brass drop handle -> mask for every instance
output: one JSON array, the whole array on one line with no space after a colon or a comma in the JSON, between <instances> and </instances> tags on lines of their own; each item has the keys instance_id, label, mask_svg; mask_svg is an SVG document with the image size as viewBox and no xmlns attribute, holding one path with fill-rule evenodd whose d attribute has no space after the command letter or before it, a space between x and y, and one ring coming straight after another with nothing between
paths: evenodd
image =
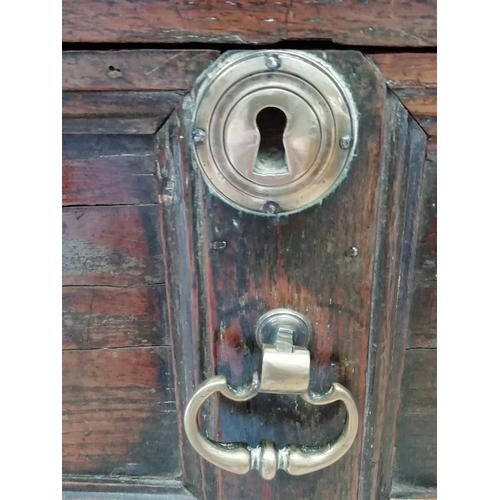
<instances>
[{"instance_id":1,"label":"brass drop handle","mask_svg":"<svg viewBox=\"0 0 500 500\"><path fill-rule=\"evenodd\" d=\"M255 468L264 479L273 479L278 469L283 470L292 475L301 475L316 471L329 466L341 458L352 445L356 437L358 426L358 413L352 394L341 384L333 383L329 391L323 394L312 393L309 389L310 354L307 348L296 343L308 343L312 332L312 325L302 314L286 309L275 309L261 317L257 326L256 337L263 350L261 378L256 372L251 382L245 386L236 388L229 386L224 376L214 376L202 383L194 393L186 408L184 423L187 436L193 447L204 459L225 470L238 474L244 474ZM347 410L347 419L340 437L334 442L328 442L321 446L307 446L292 444L278 450L272 441L264 440L255 448L239 443L220 443L209 440L201 434L198 422L198 411L206 400L216 392L236 402L248 401L260 392L298 394L305 401L313 405L323 405L342 400Z\"/></svg>"}]
</instances>

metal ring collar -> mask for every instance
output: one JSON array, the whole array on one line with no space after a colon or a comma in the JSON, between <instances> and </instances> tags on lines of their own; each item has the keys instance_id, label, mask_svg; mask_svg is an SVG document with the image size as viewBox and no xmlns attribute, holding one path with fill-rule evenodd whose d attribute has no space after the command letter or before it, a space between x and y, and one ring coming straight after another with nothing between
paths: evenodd
<instances>
[{"instance_id":1,"label":"metal ring collar","mask_svg":"<svg viewBox=\"0 0 500 500\"><path fill-rule=\"evenodd\" d=\"M255 373L252 382L246 386L236 389L230 387L224 376L215 376L207 380L198 387L187 406L184 418L185 429L188 439L197 452L206 460L223 469L236 474L244 474L255 468L264 479L273 479L278 470L284 470L292 475L301 475L313 472L329 466L341 458L348 450L355 440L358 426L358 412L351 393L341 384L335 383L325 394L316 394L308 392L298 394L303 400L313 405L325 405L341 400L347 408L347 421L340 436L336 441L313 447L294 444L288 445L278 451L272 441L264 440L255 448L239 443L221 443L212 441L202 436L198 422L198 412L202 405L212 394L219 392L229 399L238 402L246 401L254 397L259 391L260 385L257 372Z\"/></svg>"}]
</instances>

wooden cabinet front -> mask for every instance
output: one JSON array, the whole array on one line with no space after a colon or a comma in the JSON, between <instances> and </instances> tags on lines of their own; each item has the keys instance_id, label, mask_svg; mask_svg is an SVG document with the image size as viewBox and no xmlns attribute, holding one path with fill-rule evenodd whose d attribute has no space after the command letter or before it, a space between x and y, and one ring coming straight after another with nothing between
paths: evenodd
<instances>
[{"instance_id":1,"label":"wooden cabinet front","mask_svg":"<svg viewBox=\"0 0 500 500\"><path fill-rule=\"evenodd\" d=\"M113 9L100 1L63 1L63 13L63 215L63 485L65 498L123 499L174 498L381 500L391 498L436 498L435 440L436 280L436 100L435 5L431 2L402 2L262 4L255 2L116 2ZM344 77L358 109L359 137L346 178L320 203L290 216L264 217L235 209L211 191L192 158L192 111L201 80L219 58L226 42L231 50L260 50L244 44L278 42L280 47L312 53ZM264 312L280 307L295 309L308 317L314 328L311 350L311 387L321 393L336 380L353 394L360 417L356 440L348 453L332 466L305 476L292 476L281 471L269 482L253 471L241 476L226 472L201 459L186 438L182 418L190 397L202 381L218 373L235 386L248 382L262 357L254 336L255 323ZM214 396L202 409L201 428L211 439L257 445L262 438L272 439L279 448L289 443L318 445L339 436L347 416L341 403L313 408L294 395L261 394L244 404ZM314 47L316 38L329 38L355 47ZM160 45L137 47L137 43L176 44L175 48ZM393 16L372 16L374 9ZM178 46L195 40L196 48Z\"/></svg>"}]
</instances>

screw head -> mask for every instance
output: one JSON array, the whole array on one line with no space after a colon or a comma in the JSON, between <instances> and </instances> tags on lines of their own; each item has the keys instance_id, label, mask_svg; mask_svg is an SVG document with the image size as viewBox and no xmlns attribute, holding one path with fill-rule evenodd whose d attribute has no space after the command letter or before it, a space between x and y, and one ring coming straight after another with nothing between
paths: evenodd
<instances>
[{"instance_id":1,"label":"screw head","mask_svg":"<svg viewBox=\"0 0 500 500\"><path fill-rule=\"evenodd\" d=\"M204 131L200 129L194 129L192 132L192 137L194 142L197 143L203 143L205 139L206 136L205 131Z\"/></svg>"},{"instance_id":2,"label":"screw head","mask_svg":"<svg viewBox=\"0 0 500 500\"><path fill-rule=\"evenodd\" d=\"M341 149L346 150L351 146L352 141L352 137L349 135L345 135L341 137L339 142Z\"/></svg>"},{"instance_id":3,"label":"screw head","mask_svg":"<svg viewBox=\"0 0 500 500\"><path fill-rule=\"evenodd\" d=\"M351 258L357 257L359 253L358 248L354 246L351 247L345 251L345 256Z\"/></svg>"},{"instance_id":4,"label":"screw head","mask_svg":"<svg viewBox=\"0 0 500 500\"><path fill-rule=\"evenodd\" d=\"M277 203L273 202L269 201L271 202L266 202L264 206L263 207L263 211L271 215L275 214L278 210L279 209L279 205Z\"/></svg>"},{"instance_id":5,"label":"screw head","mask_svg":"<svg viewBox=\"0 0 500 500\"><path fill-rule=\"evenodd\" d=\"M279 69L281 65L281 61L280 60L277 56L272 55L267 57L265 63L267 68L271 70L275 70Z\"/></svg>"},{"instance_id":6,"label":"screw head","mask_svg":"<svg viewBox=\"0 0 500 500\"><path fill-rule=\"evenodd\" d=\"M215 250L221 251L225 249L227 245L226 241L214 241L212 244L212 248Z\"/></svg>"}]
</instances>

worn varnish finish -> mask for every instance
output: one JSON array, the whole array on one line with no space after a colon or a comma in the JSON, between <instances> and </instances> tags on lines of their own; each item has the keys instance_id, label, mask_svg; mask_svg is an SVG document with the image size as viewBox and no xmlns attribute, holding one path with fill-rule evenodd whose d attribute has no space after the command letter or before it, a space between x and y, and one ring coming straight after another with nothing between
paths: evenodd
<instances>
[{"instance_id":1,"label":"worn varnish finish","mask_svg":"<svg viewBox=\"0 0 500 500\"><path fill-rule=\"evenodd\" d=\"M151 139L138 137L132 138L121 136L98 136L92 137L81 137L63 136L62 191L62 206L83 205L117 205L152 204L157 202L158 194L158 188L154 174L155 170Z\"/></svg>"},{"instance_id":2,"label":"worn varnish finish","mask_svg":"<svg viewBox=\"0 0 500 500\"><path fill-rule=\"evenodd\" d=\"M394 97L387 93L385 83L367 60L357 53L320 52L346 76L362 115L359 149L347 178L321 205L290 217L274 220L238 212L210 194L198 173L192 171L186 140L191 108L190 100L185 98L180 116L172 115L162 135L168 146L166 156L162 159L160 196L164 199L163 218L168 290L178 317L171 325L173 353L187 353L188 363L175 362L177 381L182 377L179 412L183 412L186 401L192 391L190 379L196 384L215 373L226 375L234 386L246 382L258 365L260 355L253 337L253 329L258 318L263 312L276 307L291 307L304 313L312 320L316 331L312 345L312 388L325 391L335 378L352 391L363 416L367 386L380 394L386 390L381 381L366 379L370 332L385 325L385 318L373 318L373 308L383 302L395 309L409 299L404 294L395 298L398 279L408 280L411 269L411 226L405 224L405 210L413 210L418 202L425 136ZM320 443L339 435L346 414L339 404L315 409L292 397L260 395L251 401L240 405L221 400L217 406L214 401L202 420L211 436L226 441L245 441L254 446L263 438L273 438L279 447L291 442L310 444ZM187 483L203 498L213 498L217 491L226 498L273 498L289 498L291 494L303 498L357 498L360 478L370 473L364 468L379 450L368 448L361 454L363 440L367 439L361 423L358 439L346 456L332 467L306 476L292 477L280 472L273 482L262 481L255 471L242 477L216 470L217 484L208 479L214 473L209 464L197 469L194 460L183 458ZM397 407L379 403L377 418L389 417L394 426ZM387 213L383 223L395 228L387 244L380 241L386 228L379 220L381 212ZM377 259L389 266L387 274L373 281ZM388 364L375 368L383 372L381 380L390 382L393 366ZM393 348L400 363L405 345L401 342ZM182 453L192 457L192 448L184 442ZM394 331L388 329L384 338L389 345ZM349 248L358 248L358 257L350 257ZM369 441L378 443L383 437L369 435ZM379 142L383 121L386 140ZM407 198L407 181L415 194ZM404 327L404 318L397 317L395 324ZM380 245L391 247L381 256ZM406 239L402 249L398 238Z\"/></svg>"},{"instance_id":3,"label":"worn varnish finish","mask_svg":"<svg viewBox=\"0 0 500 500\"><path fill-rule=\"evenodd\" d=\"M159 115L148 116L136 118L131 118L127 116L120 116L103 118L81 117L63 118L62 123L62 130L64 134L126 134L131 135L146 134L154 134L161 126L165 121L167 115L163 113Z\"/></svg>"},{"instance_id":4,"label":"worn varnish finish","mask_svg":"<svg viewBox=\"0 0 500 500\"><path fill-rule=\"evenodd\" d=\"M425 166L423 199L422 208L419 219L417 252L417 260L413 285L413 290L411 312L409 347L426 348L437 347L437 205L437 178L436 157L434 153L428 152Z\"/></svg>"},{"instance_id":5,"label":"worn varnish finish","mask_svg":"<svg viewBox=\"0 0 500 500\"><path fill-rule=\"evenodd\" d=\"M201 379L201 357L205 346L201 342L199 312L198 269L196 259L197 253L193 223L194 211L191 188L191 179L192 173L188 168L185 140L182 134L177 113L174 113L169 120L156 136L155 147L160 188L160 217L168 312L167 318L172 348L174 377L178 414L179 440L183 480L188 487L204 494L217 491L212 468L210 479L207 465L191 446L185 434L182 419L186 405L193 393L195 384Z\"/></svg>"},{"instance_id":6,"label":"worn varnish finish","mask_svg":"<svg viewBox=\"0 0 500 500\"><path fill-rule=\"evenodd\" d=\"M369 54L369 58L373 61L384 75L389 85L426 132L428 136L422 195L421 207L417 217L418 225L416 232L418 236L414 277L411 284L408 348L426 348L426 353L407 351L405 358L405 377L401 392L403 400L397 432L396 446L397 468L402 460L407 476L398 478L402 483L394 482L390 498L435 498L436 444L435 433L436 400L432 400L425 406L418 407L423 398L413 399L412 413L416 415L427 415L427 417L413 418L408 415L405 401L408 401L412 377L418 376L413 359L421 359L420 370L425 370L428 362L430 366L424 378L426 391L435 396L436 388L435 360L436 352L428 349L437 347L437 330L436 326L437 294L436 268L437 260L437 204L436 187L437 165L437 94L436 54L395 53L391 54ZM427 477L435 478L430 481L422 481L420 466L424 467ZM412 477L411 467L416 467Z\"/></svg>"},{"instance_id":7,"label":"worn varnish finish","mask_svg":"<svg viewBox=\"0 0 500 500\"><path fill-rule=\"evenodd\" d=\"M165 91L161 90L153 91L117 91L108 90L104 91L67 91L62 93L62 108L63 116L70 118L88 118L92 117L107 118L120 117L138 118L146 116L162 115L168 116L185 94L185 91Z\"/></svg>"},{"instance_id":8,"label":"worn varnish finish","mask_svg":"<svg viewBox=\"0 0 500 500\"><path fill-rule=\"evenodd\" d=\"M408 347L413 348L437 348L437 285L436 281L430 281L428 282L416 280L413 285L410 324L410 335L408 341Z\"/></svg>"},{"instance_id":9,"label":"worn varnish finish","mask_svg":"<svg viewBox=\"0 0 500 500\"><path fill-rule=\"evenodd\" d=\"M172 380L170 375L170 347L147 347L141 348L82 350L64 351L62 356L63 386L63 473L86 473L120 475L160 475L177 474L179 466L175 400Z\"/></svg>"},{"instance_id":10,"label":"worn varnish finish","mask_svg":"<svg viewBox=\"0 0 500 500\"><path fill-rule=\"evenodd\" d=\"M165 306L165 290L163 285L131 287L126 288L102 286L97 287L79 286L73 286L63 287L62 298L63 322L62 343L63 349L88 349L122 347L161 345L168 343Z\"/></svg>"},{"instance_id":11,"label":"worn varnish finish","mask_svg":"<svg viewBox=\"0 0 500 500\"><path fill-rule=\"evenodd\" d=\"M379 0L364 2L353 0L338 1L305 0L276 2L272 1L246 0L233 1L219 0L212 1L206 0L186 2L181 0L141 0L137 1L117 0L111 5L100 0L63 0L63 42L161 42L176 43L180 42L231 43L273 43L284 40L331 40L338 43L353 45L394 46L436 46L436 0Z\"/></svg>"},{"instance_id":12,"label":"worn varnish finish","mask_svg":"<svg viewBox=\"0 0 500 500\"><path fill-rule=\"evenodd\" d=\"M393 492L391 492L391 496L389 500L437 500L437 492L435 488L422 488L416 487L412 485L395 485L395 488Z\"/></svg>"},{"instance_id":13,"label":"worn varnish finish","mask_svg":"<svg viewBox=\"0 0 500 500\"><path fill-rule=\"evenodd\" d=\"M164 282L162 253L158 228L158 210L155 204L134 206L110 207L92 207L64 208L63 213L63 285L140 285Z\"/></svg>"},{"instance_id":14,"label":"worn varnish finish","mask_svg":"<svg viewBox=\"0 0 500 500\"><path fill-rule=\"evenodd\" d=\"M64 134L154 134L179 102L185 93L180 91L153 91L147 92L125 91L83 92L68 91L63 93L62 100L62 109L63 113L62 130Z\"/></svg>"},{"instance_id":15,"label":"worn varnish finish","mask_svg":"<svg viewBox=\"0 0 500 500\"><path fill-rule=\"evenodd\" d=\"M411 491L413 485L420 487L436 487L436 460L437 412L436 371L437 351L433 349L413 349L408 351L406 356L400 416L398 426L398 441L399 445L396 451L396 461L394 473L394 479L397 489L405 488Z\"/></svg>"},{"instance_id":16,"label":"worn varnish finish","mask_svg":"<svg viewBox=\"0 0 500 500\"><path fill-rule=\"evenodd\" d=\"M437 273L437 202L436 198L437 184L437 175L436 156L431 153L428 156L425 167L425 176L424 180L425 198L419 224L419 234L417 256L416 281L432 282L436 281Z\"/></svg>"},{"instance_id":17,"label":"worn varnish finish","mask_svg":"<svg viewBox=\"0 0 500 500\"><path fill-rule=\"evenodd\" d=\"M417 259L412 287L408 347L405 360L405 371L402 389L402 399L397 431L396 458L392 496L396 498L413 498L415 494L420 494L419 498L435 498L436 485L437 453L436 431L437 405L436 396L437 388L436 367L437 345L436 313L437 309L437 290L436 271L437 267L436 178L436 153L433 143L429 143L425 167L423 193L418 232ZM428 492L425 497L419 492Z\"/></svg>"},{"instance_id":18,"label":"worn varnish finish","mask_svg":"<svg viewBox=\"0 0 500 500\"><path fill-rule=\"evenodd\" d=\"M200 73L218 56L219 52L214 50L125 50L121 51L69 51L63 52L62 65L62 91L128 91L189 90ZM82 3L80 7L89 8ZM98 20L94 18L93 23ZM121 23L123 25L123 17Z\"/></svg>"},{"instance_id":19,"label":"worn varnish finish","mask_svg":"<svg viewBox=\"0 0 500 500\"><path fill-rule=\"evenodd\" d=\"M437 54L433 53L381 53L367 55L378 67L386 79L388 84L430 137L437 136Z\"/></svg>"},{"instance_id":20,"label":"worn varnish finish","mask_svg":"<svg viewBox=\"0 0 500 500\"><path fill-rule=\"evenodd\" d=\"M237 213L209 195L191 167L186 143L185 112L173 115L154 137L133 134L155 132L190 88L198 75L218 54L214 51L144 51L69 52L63 59L63 111L67 132L91 134L63 137L64 212L63 365L71 383L65 389L65 488L65 498L117 499L118 489L137 499L145 492L168 498L190 498L178 482L181 469L184 481L203 498L215 498L218 492L230 499L246 498L253 489L265 499L302 495L306 498L356 499L353 471L359 466L359 499L385 494L390 483L395 433L391 434L397 409L405 322L409 321L408 347L435 347L435 151L435 54L368 54L395 94L429 135L421 209L411 211L418 201L418 145L422 135L389 93L383 106L364 93L373 116L384 111L385 137L394 141L370 142L370 156L380 155L380 164L369 166L364 192L348 198L356 178L340 186L341 200L329 200L325 206L305 212L297 229L294 216L274 224ZM324 389L333 377L348 386L359 400L369 402L363 432L345 460L322 472L296 479L280 472L273 483L261 481L254 472L243 478L222 473L200 460L185 439L180 415L196 384L216 372L225 374L234 382L243 381L260 357L250 336L257 317L275 303L298 308L317 321L321 332L313 350L313 381ZM279 445L291 440L313 442L337 435L344 415L341 405L314 411L285 397L261 396L247 405L208 403L204 423L211 436L256 442L263 437L274 437ZM434 498L432 483L421 478L436 469L432 430L421 436L429 456L419 477L411 475L403 452L436 407L417 397L410 412L428 417L410 419L404 402L397 433L396 462L399 472L390 498ZM377 228L369 227L368 234L386 234L386 238L362 243L358 257L348 257L339 249L351 237L365 232L355 217L367 218L369 213ZM414 282L408 281L412 245L404 235L415 221L420 219ZM365 279L358 295L345 284L378 265L383 269L371 287ZM370 347L364 332L380 335L367 366L362 360ZM81 415L103 439L88 442L80 419ZM319 277L311 264L311 255L324 263ZM351 65L361 79L369 72L361 63ZM395 144L400 160L390 162L387 155ZM410 287L401 294L395 285L399 278ZM337 214L350 212L350 221L345 227ZM429 375L426 388L435 391L435 376ZM359 320L372 300L368 322ZM226 249L212 249L213 241L226 242ZM385 93L383 79L378 78L379 99ZM367 256L367 248L379 248L377 258ZM339 65L344 55L330 55ZM403 383L403 397L413 390ZM405 183L415 187L405 196ZM339 330L326 332L328 323ZM101 421L96 407L106 414ZM158 406L169 411L159 416Z\"/></svg>"},{"instance_id":21,"label":"worn varnish finish","mask_svg":"<svg viewBox=\"0 0 500 500\"><path fill-rule=\"evenodd\" d=\"M85 135L81 136L63 135L62 144L62 206L81 205L125 205L155 203L157 199L157 187L154 175L155 171L153 151L153 141L152 137L112 135Z\"/></svg>"},{"instance_id":22,"label":"worn varnish finish","mask_svg":"<svg viewBox=\"0 0 500 500\"><path fill-rule=\"evenodd\" d=\"M143 51L69 51L63 53L63 76L62 129L64 134L104 134L151 135L158 130L186 92L190 89L195 79L219 53L212 50L193 50L189 51L169 50L147 50Z\"/></svg>"},{"instance_id":23,"label":"worn varnish finish","mask_svg":"<svg viewBox=\"0 0 500 500\"><path fill-rule=\"evenodd\" d=\"M385 134L382 153L387 167L381 173L377 244L376 252L377 260L374 271L376 276L373 291L368 366L367 408L365 414L363 453L363 462L359 499L387 498L391 488L397 418L407 336L411 295L411 286L416 250L418 221L415 215L419 211L426 137L418 125L391 92L385 111L385 124L394 132Z\"/></svg>"},{"instance_id":24,"label":"worn varnish finish","mask_svg":"<svg viewBox=\"0 0 500 500\"><path fill-rule=\"evenodd\" d=\"M195 497L190 494L182 485L179 481L173 481L166 486L146 485L143 483L138 482L137 487L141 491L129 492L122 492L118 493L115 491L118 483L107 484L99 483L95 483L95 487L105 490L106 486L110 487L111 491L74 491L76 490L63 491L62 500L156 500L195 500ZM69 488L77 485L80 487L82 483L69 481L65 483ZM124 484L119 484L122 488Z\"/></svg>"}]
</instances>

